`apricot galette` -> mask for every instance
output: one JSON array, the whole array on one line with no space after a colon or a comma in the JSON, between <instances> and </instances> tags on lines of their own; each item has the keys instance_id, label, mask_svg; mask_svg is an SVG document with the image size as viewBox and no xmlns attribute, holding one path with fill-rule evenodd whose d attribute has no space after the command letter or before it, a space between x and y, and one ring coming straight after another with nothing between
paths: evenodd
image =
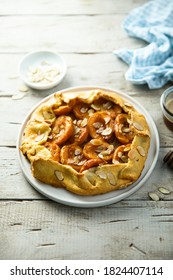
<instances>
[{"instance_id":1,"label":"apricot galette","mask_svg":"<svg viewBox=\"0 0 173 280\"><path fill-rule=\"evenodd\" d=\"M148 125L144 116L139 113L132 105L123 100L121 96L112 92L107 92L100 89L73 93L69 92L55 93L48 99L37 107L26 124L20 149L30 162L32 170L33 176L44 183L57 187L65 188L69 191L81 195L93 195L105 193L127 187L138 179L145 165L150 143L150 134Z\"/></svg>"}]
</instances>

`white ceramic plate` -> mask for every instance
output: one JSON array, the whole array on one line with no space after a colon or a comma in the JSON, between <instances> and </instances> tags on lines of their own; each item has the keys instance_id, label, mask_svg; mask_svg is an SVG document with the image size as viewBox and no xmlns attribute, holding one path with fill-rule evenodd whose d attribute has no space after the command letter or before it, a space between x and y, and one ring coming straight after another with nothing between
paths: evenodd
<instances>
[{"instance_id":1,"label":"white ceramic plate","mask_svg":"<svg viewBox=\"0 0 173 280\"><path fill-rule=\"evenodd\" d=\"M51 199L57 202L67 205L78 207L98 207L108 205L119 201L124 199L135 192L144 184L151 174L154 168L157 161L159 150L159 137L157 129L155 124L148 112L134 99L127 95L118 91L110 89L98 87L82 87L70 88L63 91L64 92L77 92L86 91L99 88L104 90L118 93L122 98L128 101L140 112L145 116L149 126L151 134L151 142L149 151L145 166L141 175L139 179L134 183L128 187L124 189L110 192L105 194L93 196L82 196L74 194L64 189L60 188L56 188L49 185L43 183L35 179L32 175L29 163L20 151L19 148L25 126L32 113L39 105L50 97L50 96L46 98L35 107L28 115L24 121L21 128L17 142L17 146L19 161L23 172L26 178L31 185L38 191L42 194Z\"/></svg>"}]
</instances>

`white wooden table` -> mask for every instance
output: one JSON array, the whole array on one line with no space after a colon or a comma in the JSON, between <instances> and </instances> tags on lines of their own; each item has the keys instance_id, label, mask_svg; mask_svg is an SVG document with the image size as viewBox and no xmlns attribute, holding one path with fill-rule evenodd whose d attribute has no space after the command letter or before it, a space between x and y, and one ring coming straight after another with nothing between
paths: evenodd
<instances>
[{"instance_id":1,"label":"white wooden table","mask_svg":"<svg viewBox=\"0 0 173 280\"><path fill-rule=\"evenodd\" d=\"M0 259L173 259L173 172L163 164L163 157L173 146L173 133L164 124L159 103L160 97L163 90L148 90L147 86L135 86L125 80L123 76L128 67L111 53L115 49L125 47L137 48L144 44L139 40L129 38L122 28L122 22L130 10L145 3L145 0L129 0L125 1L113 0L65 0L61 1L25 0L0 0L0 118L1 122L0 143ZM140 190L123 201L104 207L89 209L84 209L61 205L42 196L26 181L22 173L18 162L16 150L16 140L19 129L24 118L33 106L50 93L72 86L84 86L87 85L95 85L109 87L126 92L137 100L149 111L157 126L160 136L160 150L157 164L150 178ZM20 78L16 77L18 64L23 55L37 49L49 49L61 53L66 60L68 67L67 75L60 85L51 90L42 92L30 90L24 98L15 100L11 99L13 95L19 93L19 87L23 84ZM168 195L160 195L161 199L157 201L152 201L147 194L153 191L158 193L158 187L165 187L172 192Z\"/></svg>"}]
</instances>

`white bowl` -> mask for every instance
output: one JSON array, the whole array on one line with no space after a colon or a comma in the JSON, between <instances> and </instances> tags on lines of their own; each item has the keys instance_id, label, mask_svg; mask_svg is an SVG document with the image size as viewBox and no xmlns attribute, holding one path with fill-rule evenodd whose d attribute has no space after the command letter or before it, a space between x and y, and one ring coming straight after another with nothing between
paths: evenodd
<instances>
[{"instance_id":1,"label":"white bowl","mask_svg":"<svg viewBox=\"0 0 173 280\"><path fill-rule=\"evenodd\" d=\"M19 65L19 74L21 78L29 87L40 90L49 89L54 87L59 84L64 77L66 73L67 68L66 63L63 57L60 55L56 53L51 51L44 50L42 51L37 51L29 53L28 54L24 56ZM40 66L44 64L44 65L48 65L48 67L55 66L59 69L60 73L50 81L46 83L42 81L38 82L34 82L29 76L29 74L31 70L31 68L34 69L37 67L42 67Z\"/></svg>"}]
</instances>

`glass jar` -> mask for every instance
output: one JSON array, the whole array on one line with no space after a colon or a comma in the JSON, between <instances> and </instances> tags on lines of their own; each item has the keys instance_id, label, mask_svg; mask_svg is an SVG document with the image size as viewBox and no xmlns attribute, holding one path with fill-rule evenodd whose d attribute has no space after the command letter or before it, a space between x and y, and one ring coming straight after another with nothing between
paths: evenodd
<instances>
[{"instance_id":1,"label":"glass jar","mask_svg":"<svg viewBox=\"0 0 173 280\"><path fill-rule=\"evenodd\" d=\"M162 95L160 100L160 104L164 117L165 124L167 125L169 129L173 130L173 86L164 91Z\"/></svg>"}]
</instances>

